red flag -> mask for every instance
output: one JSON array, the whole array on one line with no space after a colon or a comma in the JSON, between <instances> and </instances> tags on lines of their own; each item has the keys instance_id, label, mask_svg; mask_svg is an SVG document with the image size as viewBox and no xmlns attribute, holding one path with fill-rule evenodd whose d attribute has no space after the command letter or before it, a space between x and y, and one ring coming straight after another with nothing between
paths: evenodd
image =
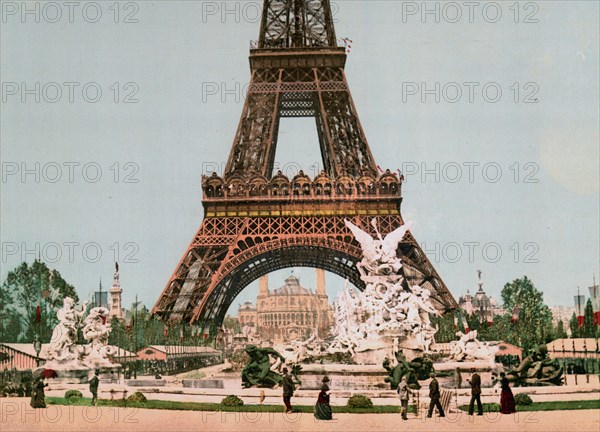
<instances>
[{"instance_id":1,"label":"red flag","mask_svg":"<svg viewBox=\"0 0 600 432\"><path fill-rule=\"evenodd\" d=\"M101 317L103 325L107 324L106 323L107 317L103 315Z\"/></svg>"},{"instance_id":2,"label":"red flag","mask_svg":"<svg viewBox=\"0 0 600 432\"><path fill-rule=\"evenodd\" d=\"M167 337L169 332L168 331L168 326L166 326L164 327L164 331L163 333L165 337Z\"/></svg>"},{"instance_id":3,"label":"red flag","mask_svg":"<svg viewBox=\"0 0 600 432\"><path fill-rule=\"evenodd\" d=\"M41 308L39 304L38 305L36 308L35 317L35 323L39 324L40 322L41 324Z\"/></svg>"}]
</instances>

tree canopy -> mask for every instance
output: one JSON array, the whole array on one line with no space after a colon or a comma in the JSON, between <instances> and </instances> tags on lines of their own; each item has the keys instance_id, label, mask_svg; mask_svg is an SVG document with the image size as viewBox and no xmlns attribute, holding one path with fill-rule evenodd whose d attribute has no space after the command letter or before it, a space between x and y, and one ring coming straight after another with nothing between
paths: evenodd
<instances>
[{"instance_id":1,"label":"tree canopy","mask_svg":"<svg viewBox=\"0 0 600 432\"><path fill-rule=\"evenodd\" d=\"M553 339L554 335L552 324L552 314L549 308L544 302L543 297L543 293L535 287L532 281L526 275L523 278L514 280L503 287L501 294L503 306L509 315L515 306L520 309L518 320L512 324L512 330L507 335L506 341L517 345L523 348L526 353L530 352L540 344L547 343Z\"/></svg>"},{"instance_id":2,"label":"tree canopy","mask_svg":"<svg viewBox=\"0 0 600 432\"><path fill-rule=\"evenodd\" d=\"M7 342L32 342L39 333L41 343L49 341L54 327L58 322L55 311L61 307L65 297L71 297L75 302L79 300L74 286L66 282L57 270L52 270L44 263L36 260L30 265L24 262L9 273L0 288L0 330L1 340ZM40 316L35 313L39 302L40 308Z\"/></svg>"}]
</instances>

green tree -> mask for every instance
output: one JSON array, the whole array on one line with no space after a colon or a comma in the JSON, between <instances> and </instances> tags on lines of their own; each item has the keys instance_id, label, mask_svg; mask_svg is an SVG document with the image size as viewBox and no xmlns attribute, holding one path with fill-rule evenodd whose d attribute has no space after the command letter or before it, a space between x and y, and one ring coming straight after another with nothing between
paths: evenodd
<instances>
[{"instance_id":1,"label":"green tree","mask_svg":"<svg viewBox=\"0 0 600 432\"><path fill-rule=\"evenodd\" d=\"M74 287L66 282L58 271L49 269L46 264L36 260L31 266L24 262L8 273L0 291L2 298L1 303L3 312L0 316L1 325L6 332L2 340L14 342L32 342L38 333L42 342L49 342L53 329L58 322L55 311L60 308L65 297L71 297L76 303L79 299ZM36 312L39 301L41 312L40 321L37 323Z\"/></svg>"},{"instance_id":2,"label":"green tree","mask_svg":"<svg viewBox=\"0 0 600 432\"><path fill-rule=\"evenodd\" d=\"M562 338L567 338L567 336L568 336L564 327L564 323L563 320L559 320L557 324L557 326L555 330L555 338L559 339Z\"/></svg>"},{"instance_id":3,"label":"green tree","mask_svg":"<svg viewBox=\"0 0 600 432\"><path fill-rule=\"evenodd\" d=\"M11 306L13 302L13 298L12 293L4 283L0 287L0 340L8 342L17 342L13 339L13 335L17 335L21 332L19 319L14 314Z\"/></svg>"},{"instance_id":4,"label":"green tree","mask_svg":"<svg viewBox=\"0 0 600 432\"><path fill-rule=\"evenodd\" d=\"M588 299L584 310L584 323L582 329L582 337L591 338L595 338L597 333L597 327L594 321L594 313L592 304L591 299Z\"/></svg>"},{"instance_id":5,"label":"green tree","mask_svg":"<svg viewBox=\"0 0 600 432\"><path fill-rule=\"evenodd\" d=\"M239 321L235 318L228 315L224 318L223 325L224 329L232 330L234 334L238 334L241 333L241 327Z\"/></svg>"},{"instance_id":6,"label":"green tree","mask_svg":"<svg viewBox=\"0 0 600 432\"><path fill-rule=\"evenodd\" d=\"M572 316L569 322L569 327L571 331L571 338L577 338L581 337L581 330L579 327L577 317L575 312L573 312Z\"/></svg>"},{"instance_id":7,"label":"green tree","mask_svg":"<svg viewBox=\"0 0 600 432\"><path fill-rule=\"evenodd\" d=\"M433 327L438 329L435 335L435 340L440 343L446 343L452 341L456 339L455 334L459 329L455 327L454 320L454 313L447 313L441 316L431 316L431 322Z\"/></svg>"},{"instance_id":8,"label":"green tree","mask_svg":"<svg viewBox=\"0 0 600 432\"><path fill-rule=\"evenodd\" d=\"M535 287L531 280L526 276L522 277L504 285L501 295L503 301L504 307L508 314L512 314L513 308L516 306L520 308L520 313L519 318L516 323L512 324L511 331L507 335L506 341L519 346L528 354L539 345L551 341L553 336L551 329L552 314L549 308L543 301L543 293Z\"/></svg>"},{"instance_id":9,"label":"green tree","mask_svg":"<svg viewBox=\"0 0 600 432\"><path fill-rule=\"evenodd\" d=\"M114 316L113 316L110 323L111 325L111 331L109 335L108 343L111 345L117 346L124 349L128 347L127 339L124 326L122 320Z\"/></svg>"},{"instance_id":10,"label":"green tree","mask_svg":"<svg viewBox=\"0 0 600 432\"><path fill-rule=\"evenodd\" d=\"M510 316L506 315L497 315L493 317L493 322L491 326L486 325L482 327L479 334L481 334L481 340L488 341L508 341L507 336L511 330Z\"/></svg>"}]
</instances>

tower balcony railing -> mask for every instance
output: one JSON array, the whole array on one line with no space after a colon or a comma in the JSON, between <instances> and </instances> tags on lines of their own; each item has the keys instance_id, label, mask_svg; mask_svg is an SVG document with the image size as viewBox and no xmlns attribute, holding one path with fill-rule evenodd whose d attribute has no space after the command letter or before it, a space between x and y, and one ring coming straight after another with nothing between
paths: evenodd
<instances>
[{"instance_id":1,"label":"tower balcony railing","mask_svg":"<svg viewBox=\"0 0 600 432\"><path fill-rule=\"evenodd\" d=\"M273 40L267 41L261 46L259 40L249 40L249 46L250 50L312 50L316 49L345 51L347 47L341 46L331 46L321 41L317 40L313 42L309 42L301 46L294 46L282 39L280 40Z\"/></svg>"},{"instance_id":2,"label":"tower balcony railing","mask_svg":"<svg viewBox=\"0 0 600 432\"><path fill-rule=\"evenodd\" d=\"M401 187L404 176L399 177L388 170L377 178L368 174L357 178L349 176L341 176L337 178L332 178L321 172L313 181L301 171L291 181L280 172L269 180L262 176L244 177L233 175L224 179L215 173L210 176L202 176L203 201L248 200L354 200L384 198L401 199Z\"/></svg>"}]
</instances>

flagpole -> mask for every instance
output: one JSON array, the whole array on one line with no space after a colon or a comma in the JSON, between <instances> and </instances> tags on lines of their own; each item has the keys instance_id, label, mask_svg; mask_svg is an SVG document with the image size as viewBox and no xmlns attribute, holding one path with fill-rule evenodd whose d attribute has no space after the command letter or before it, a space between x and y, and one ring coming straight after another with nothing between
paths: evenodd
<instances>
[{"instance_id":1,"label":"flagpole","mask_svg":"<svg viewBox=\"0 0 600 432\"><path fill-rule=\"evenodd\" d=\"M39 356L41 349L41 295L42 278L41 273L41 258L42 257L38 256L38 264L39 262L38 271L38 299L37 306L35 312L35 322L37 325L37 333L33 344L36 355L36 365L39 365Z\"/></svg>"},{"instance_id":2,"label":"flagpole","mask_svg":"<svg viewBox=\"0 0 600 432\"><path fill-rule=\"evenodd\" d=\"M135 301L134 322L133 330L134 332L134 351L137 352L137 330L136 332L137 324L137 312L138 300L138 296L136 293ZM134 379L137 379L137 358L134 364Z\"/></svg>"}]
</instances>

